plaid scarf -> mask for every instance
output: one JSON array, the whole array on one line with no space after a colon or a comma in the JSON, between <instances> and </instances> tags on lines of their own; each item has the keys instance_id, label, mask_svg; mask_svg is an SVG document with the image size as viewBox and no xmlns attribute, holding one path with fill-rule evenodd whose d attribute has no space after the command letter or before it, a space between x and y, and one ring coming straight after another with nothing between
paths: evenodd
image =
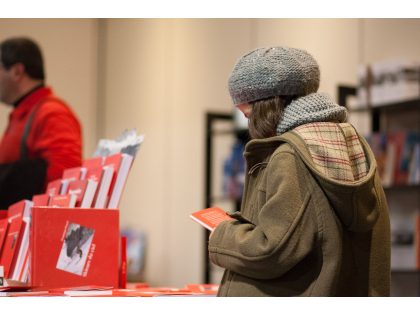
<instances>
[{"instance_id":1,"label":"plaid scarf","mask_svg":"<svg viewBox=\"0 0 420 316\"><path fill-rule=\"evenodd\" d=\"M328 177L338 181L351 182L357 181L367 175L368 167L366 157L354 127L348 123L317 122L301 125L293 130L304 140L307 145L317 169Z\"/></svg>"}]
</instances>

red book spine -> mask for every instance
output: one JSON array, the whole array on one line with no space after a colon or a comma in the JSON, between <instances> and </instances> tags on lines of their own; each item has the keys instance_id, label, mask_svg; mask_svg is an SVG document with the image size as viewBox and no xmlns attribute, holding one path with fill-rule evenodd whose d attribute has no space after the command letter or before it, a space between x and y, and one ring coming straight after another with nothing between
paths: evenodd
<instances>
[{"instance_id":1,"label":"red book spine","mask_svg":"<svg viewBox=\"0 0 420 316\"><path fill-rule=\"evenodd\" d=\"M126 236L121 236L121 248L120 257L121 259L119 272L119 287L120 289L124 289L126 288L127 276L127 249Z\"/></svg>"}]
</instances>

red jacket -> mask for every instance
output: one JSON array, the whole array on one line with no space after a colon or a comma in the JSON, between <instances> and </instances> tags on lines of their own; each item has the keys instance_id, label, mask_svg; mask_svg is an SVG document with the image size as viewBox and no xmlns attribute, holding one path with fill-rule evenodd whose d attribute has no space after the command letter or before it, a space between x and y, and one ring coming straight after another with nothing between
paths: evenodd
<instances>
[{"instance_id":1,"label":"red jacket","mask_svg":"<svg viewBox=\"0 0 420 316\"><path fill-rule=\"evenodd\" d=\"M27 140L28 154L29 158L44 158L47 162L47 171L46 182L60 178L64 169L79 166L81 165L82 153L81 145L82 147L81 127L77 118L70 108L62 101L56 100L46 100L52 97L56 98L49 87L43 87L38 89L23 99L15 109L10 113L8 126L0 142L0 163L9 163L20 159L20 145L25 125L34 106L43 103L35 114Z\"/></svg>"}]
</instances>

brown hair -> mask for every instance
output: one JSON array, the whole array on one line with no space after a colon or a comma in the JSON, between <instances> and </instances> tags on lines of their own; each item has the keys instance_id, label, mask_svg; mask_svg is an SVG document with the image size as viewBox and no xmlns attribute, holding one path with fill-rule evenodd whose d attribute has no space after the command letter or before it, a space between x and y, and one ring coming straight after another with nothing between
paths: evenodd
<instances>
[{"instance_id":1,"label":"brown hair","mask_svg":"<svg viewBox=\"0 0 420 316\"><path fill-rule=\"evenodd\" d=\"M43 59L40 47L32 39L23 37L18 37L7 39L0 43L0 54L1 62L6 70L10 69L11 66L18 63L22 63L25 68L25 72L33 79L45 80L45 77Z\"/></svg>"},{"instance_id":2,"label":"brown hair","mask_svg":"<svg viewBox=\"0 0 420 316\"><path fill-rule=\"evenodd\" d=\"M293 100L294 96L275 96L275 97L259 100L250 103L252 109L251 113L249 117L249 133L252 139L260 139L265 138L272 137L277 135L277 127L282 116L284 111L284 108Z\"/></svg>"}]
</instances>

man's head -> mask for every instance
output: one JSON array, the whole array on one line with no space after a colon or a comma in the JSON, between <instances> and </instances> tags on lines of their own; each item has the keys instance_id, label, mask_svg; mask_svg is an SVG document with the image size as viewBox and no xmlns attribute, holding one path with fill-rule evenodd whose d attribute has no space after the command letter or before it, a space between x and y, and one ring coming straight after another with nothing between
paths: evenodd
<instances>
[{"instance_id":1,"label":"man's head","mask_svg":"<svg viewBox=\"0 0 420 316\"><path fill-rule=\"evenodd\" d=\"M28 38L21 37L17 38L10 38L0 43L0 101L8 104L12 104L23 95L37 85L44 81L45 77L42 54L38 45L32 40Z\"/></svg>"}]
</instances>

